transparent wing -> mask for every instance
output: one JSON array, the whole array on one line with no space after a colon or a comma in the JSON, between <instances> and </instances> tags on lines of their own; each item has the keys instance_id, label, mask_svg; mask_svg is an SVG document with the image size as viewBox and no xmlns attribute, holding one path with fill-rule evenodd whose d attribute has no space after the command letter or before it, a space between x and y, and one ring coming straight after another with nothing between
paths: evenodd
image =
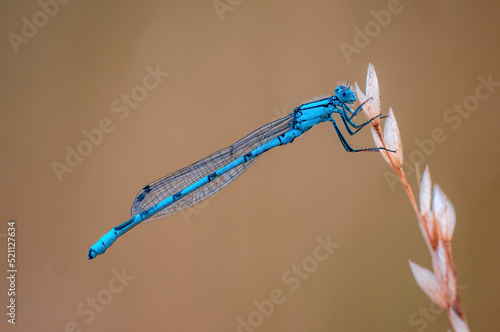
<instances>
[{"instance_id":1,"label":"transparent wing","mask_svg":"<svg viewBox=\"0 0 500 332\"><path fill-rule=\"evenodd\" d=\"M293 113L282 118L260 127L230 146L220 150L186 167L161 178L144 187L137 195L132 205L131 212L132 217L152 207L158 203L224 166L284 133L290 129L290 124L293 118ZM175 202L143 222L153 221L164 218L180 212L201 202L217 192L236 178L254 163L258 158L253 159L236 167Z\"/></svg>"}]
</instances>

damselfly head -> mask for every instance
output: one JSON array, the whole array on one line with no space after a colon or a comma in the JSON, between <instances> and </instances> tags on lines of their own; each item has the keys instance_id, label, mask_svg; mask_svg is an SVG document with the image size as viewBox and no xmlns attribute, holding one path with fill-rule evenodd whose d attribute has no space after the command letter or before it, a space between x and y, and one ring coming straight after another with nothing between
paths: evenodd
<instances>
[{"instance_id":1,"label":"damselfly head","mask_svg":"<svg viewBox=\"0 0 500 332\"><path fill-rule=\"evenodd\" d=\"M343 103L350 104L354 103L357 99L355 93L351 90L349 86L343 85L339 85L335 90L335 94L339 100Z\"/></svg>"}]
</instances>

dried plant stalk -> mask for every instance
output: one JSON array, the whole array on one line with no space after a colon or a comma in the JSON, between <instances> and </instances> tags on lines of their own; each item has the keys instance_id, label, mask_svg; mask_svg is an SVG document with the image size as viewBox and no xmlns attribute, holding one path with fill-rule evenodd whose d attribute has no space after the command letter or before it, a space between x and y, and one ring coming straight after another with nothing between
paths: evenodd
<instances>
[{"instance_id":1,"label":"dried plant stalk","mask_svg":"<svg viewBox=\"0 0 500 332\"><path fill-rule=\"evenodd\" d=\"M397 174L405 190L416 215L424 238L431 254L433 271L424 268L410 261L410 267L417 283L429 298L447 311L451 325L456 332L465 332L469 330L457 289L457 274L451 251L451 241L456 221L455 211L452 204L438 185L432 186L429 168L427 166L421 180L418 175L420 184L419 197L420 206L416 201L403 169L403 150L401 138L394 112L390 109L382 132L379 117L372 122L372 134L376 145L396 152L380 150L382 156L387 163ZM364 103L363 110L369 119L381 114L380 97L378 81L373 64L369 64L366 82L366 93L362 92L356 82L356 91L360 102Z\"/></svg>"}]
</instances>

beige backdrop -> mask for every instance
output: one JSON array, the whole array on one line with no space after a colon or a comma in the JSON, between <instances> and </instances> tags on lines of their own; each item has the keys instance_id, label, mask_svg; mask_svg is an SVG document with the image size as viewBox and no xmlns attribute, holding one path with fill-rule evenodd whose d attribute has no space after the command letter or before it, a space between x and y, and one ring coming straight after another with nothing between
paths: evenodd
<instances>
[{"instance_id":1,"label":"beige backdrop","mask_svg":"<svg viewBox=\"0 0 500 332\"><path fill-rule=\"evenodd\" d=\"M392 106L401 129L408 174L413 186L416 180L412 162L431 165L432 180L439 183L455 205L457 218L453 247L465 309L472 331L493 331L498 324L499 264L499 130L500 82L498 34L500 7L497 1L268 1L228 0L125 2L124 1L44 1L2 2L1 85L1 164L0 265L7 274L7 221L17 220L17 326L7 324L8 284L4 277L0 283L1 331L238 331L276 331L445 331L449 326L447 319L418 288L409 270L408 259L430 268L430 258L402 186L387 179L391 172L378 153L350 154L344 151L331 125L319 125L292 144L264 155L250 170L204 205L162 221L140 225L94 261L87 261L87 249L108 230L128 219L132 199L145 184L191 163L231 143L313 97L332 93L339 80L364 83L368 63L373 63L379 76L384 113ZM349 141L357 147L374 145L368 129ZM336 243L330 254L318 247L321 241ZM447 138L431 142L434 129L441 129ZM161 71L155 82L148 71ZM139 102L123 101L131 93ZM323 261L313 258L320 252Z\"/></svg>"}]
</instances>

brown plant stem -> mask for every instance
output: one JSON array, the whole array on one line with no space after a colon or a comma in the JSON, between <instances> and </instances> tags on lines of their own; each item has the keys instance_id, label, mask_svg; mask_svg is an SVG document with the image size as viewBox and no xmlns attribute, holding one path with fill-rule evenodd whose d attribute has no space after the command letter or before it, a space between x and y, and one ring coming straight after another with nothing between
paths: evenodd
<instances>
[{"instance_id":1,"label":"brown plant stem","mask_svg":"<svg viewBox=\"0 0 500 332\"><path fill-rule=\"evenodd\" d=\"M396 165L389 152L384 151L388 158L391 164L391 166L395 171L399 178L406 192L412 206L417 216L418 220L428 235L429 235L429 231L426 223L422 217L415 198L412 191L411 187L408 182L402 167ZM373 125L376 131L384 148L387 149L382 133L381 129L379 125Z\"/></svg>"},{"instance_id":2,"label":"brown plant stem","mask_svg":"<svg viewBox=\"0 0 500 332\"><path fill-rule=\"evenodd\" d=\"M437 238L432 235L435 234L434 230L429 230L428 228L427 217L422 215L418 206L414 195L405 175L404 171L401 166L396 165L396 164L388 151L384 151L392 167L398 176L404 188L420 224L425 232L430 243L429 244L434 251L437 246ZM459 317L465 322L467 322L464 311L463 311L457 285L455 285L457 292L455 299L451 307L447 309L450 322L453 322L451 310L454 310ZM452 274L456 276L456 267L452 257L451 245L448 241L445 244L446 253L449 259L449 266L452 270ZM383 147L387 149L380 126L381 125L375 124L374 127L379 137ZM455 326L452 327L456 330Z\"/></svg>"}]
</instances>

